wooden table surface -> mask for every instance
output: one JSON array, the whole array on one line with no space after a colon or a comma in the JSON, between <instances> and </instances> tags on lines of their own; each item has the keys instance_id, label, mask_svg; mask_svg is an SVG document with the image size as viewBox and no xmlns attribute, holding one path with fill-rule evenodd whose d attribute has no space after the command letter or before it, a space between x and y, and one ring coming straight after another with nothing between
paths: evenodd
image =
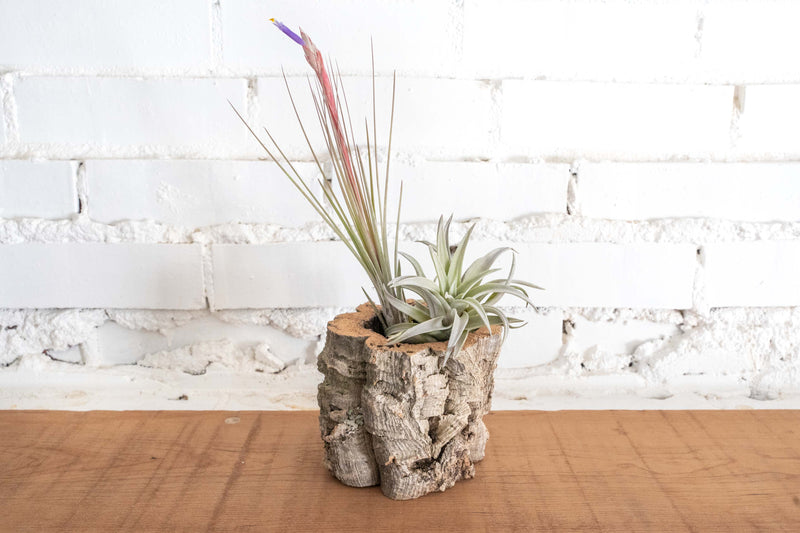
<instances>
[{"instance_id":1,"label":"wooden table surface","mask_svg":"<svg viewBox=\"0 0 800 533\"><path fill-rule=\"evenodd\" d=\"M485 460L477 465L476 479L460 482L448 491L405 502L388 500L378 488L356 489L341 485L324 470L316 412L72 412L0 411L0 531L209 531L560 531L800 531L800 411L615 411L495 412L485 418L491 433Z\"/></svg>"}]
</instances>

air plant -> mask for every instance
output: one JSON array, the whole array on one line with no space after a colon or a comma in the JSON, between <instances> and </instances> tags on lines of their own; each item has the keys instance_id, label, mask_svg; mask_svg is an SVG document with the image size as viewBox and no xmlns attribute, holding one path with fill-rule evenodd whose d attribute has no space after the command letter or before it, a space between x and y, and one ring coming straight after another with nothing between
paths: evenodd
<instances>
[{"instance_id":1,"label":"air plant","mask_svg":"<svg viewBox=\"0 0 800 533\"><path fill-rule=\"evenodd\" d=\"M512 255L512 263L507 277L484 281L487 276L500 270L492 266L503 252L515 252L509 247L501 247L493 250L463 269L466 250L474 225L469 228L457 246L451 247L449 241L449 227L453 216L445 222L442 216L438 223L436 243L420 241L428 247L436 274L434 280L427 278L419 262L407 253L399 252L413 265L416 275L397 277L388 285L393 288L403 288L420 296L422 300L409 303L390 296L389 303L409 317L410 321L396 324L387 328L388 343L448 341L444 363L461 349L469 333L485 326L489 331L494 323L503 325L503 341L510 328L524 325L523 321L506 315L496 305L505 294L519 298L527 304L533 305L524 287L542 289L537 285L514 278L516 256Z\"/></svg>"},{"instance_id":2,"label":"air plant","mask_svg":"<svg viewBox=\"0 0 800 533\"><path fill-rule=\"evenodd\" d=\"M271 19L274 25L303 48L306 60L316 75L316 86L309 84L317 115L336 180L336 189L325 179L319 179L323 198L317 197L306 180L300 175L268 130L263 128L272 148L255 132L234 106L236 113L260 145L362 265L376 291L380 307L364 292L373 306L390 343L410 342L449 341L445 361L461 349L469 332L496 324L504 325L504 338L508 328L520 325L522 321L508 317L495 305L506 293L532 304L523 286L540 288L532 284L513 279L514 260L508 277L484 282L485 277L499 270L491 267L496 259L511 248L499 248L477 260L462 273L465 250L474 226L469 229L454 251L449 246L449 228L452 217L446 223L440 218L436 244L423 241L429 248L436 273L434 280L426 278L420 265L413 257L397 250L402 190L401 183L396 212L393 250L389 238L388 187L396 81L393 75L391 110L385 171L381 177L378 161L376 120L374 60L372 79L372 136L365 121L366 149L356 144L348 106L340 74L330 77L321 53L302 29L299 35L277 20ZM289 98L307 144L321 175L325 175L321 162L311 143L284 74ZM402 254L416 271L416 276L402 276L399 258ZM422 300L406 301L405 290L418 295ZM329 204L332 214L323 206L323 199Z\"/></svg>"},{"instance_id":3,"label":"air plant","mask_svg":"<svg viewBox=\"0 0 800 533\"><path fill-rule=\"evenodd\" d=\"M293 40L302 46L306 60L316 75L316 85L310 87L317 115L336 180L336 189L326 179L319 180L324 200L331 206L332 214L325 209L322 198L318 198L275 141L268 129L264 130L273 148L268 147L234 107L236 113L266 152L356 258L367 273L381 304L380 308L365 294L375 308L384 329L407 319L402 313L388 304L388 297L403 298L402 289L388 286L398 268L397 232L402 195L402 185L396 212L394 247L390 246L389 234L388 185L390 158L388 154L382 177L378 161L375 94L374 59L373 64L373 99L372 136L366 123L366 150L356 144L348 106L340 75L330 76L321 53L302 29L299 36L281 22L271 19L274 25ZM284 79L292 106L309 149L321 175L325 175L320 159L311 143L284 74ZM391 152L392 127L394 116L395 85L393 80L391 113L387 154Z\"/></svg>"}]
</instances>

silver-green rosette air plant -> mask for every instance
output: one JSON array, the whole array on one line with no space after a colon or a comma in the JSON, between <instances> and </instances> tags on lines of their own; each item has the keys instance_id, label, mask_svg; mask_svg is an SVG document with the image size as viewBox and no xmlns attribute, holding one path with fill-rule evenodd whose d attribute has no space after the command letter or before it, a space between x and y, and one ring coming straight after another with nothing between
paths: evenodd
<instances>
[{"instance_id":1,"label":"silver-green rosette air plant","mask_svg":"<svg viewBox=\"0 0 800 533\"><path fill-rule=\"evenodd\" d=\"M511 295L533 305L524 287L541 288L513 278L514 260L506 277L484 281L486 277L500 270L493 266L498 257L511 248L498 248L464 268L465 251L474 227L470 227L457 246L451 247L449 241L450 220L439 219L436 243L424 242L429 249L435 272L435 278L427 278L419 262L411 256L398 250L402 183L393 220L393 245L390 241L389 175L396 80L393 76L391 109L385 167L379 165L376 121L374 58L372 81L372 131L365 120L365 146L357 144L341 75L329 76L322 55L306 33L297 34L279 21L271 19L274 25L302 47L307 61L316 76L316 85L309 85L336 184L320 178L322 197L315 195L308 181L300 175L268 129L264 128L266 139L262 139L234 107L236 113L260 145L355 257L367 273L376 293L379 306L367 295L374 308L389 344L448 341L445 362L462 348L469 333L483 327L502 324L504 336L509 328L522 325L522 321L505 315L496 305L503 295ZM325 175L321 155L314 150L284 74L291 104L306 142L321 175ZM413 276L401 276L400 255L408 260L416 272ZM406 291L415 294L420 299L406 300Z\"/></svg>"},{"instance_id":2,"label":"silver-green rosette air plant","mask_svg":"<svg viewBox=\"0 0 800 533\"><path fill-rule=\"evenodd\" d=\"M448 341L448 345L445 360L459 351L464 344L469 333L485 326L489 331L494 324L502 324L504 337L509 328L525 324L521 320L507 316L496 305L505 294L512 295L533 306L524 287L541 288L534 284L513 278L515 267L514 255L507 277L483 281L488 276L502 269L492 267L500 255L513 249L506 247L497 248L478 259L464 270L465 251L475 225L469 228L457 246L451 247L449 241L449 227L452 217L445 222L442 216L438 223L436 243L420 241L428 247L435 272L433 281L426 277L420 263L410 255L400 252L413 266L416 275L398 276L389 283L389 287L407 289L423 299L409 303L388 295L388 303L403 313L409 319L387 327L388 343Z\"/></svg>"}]
</instances>

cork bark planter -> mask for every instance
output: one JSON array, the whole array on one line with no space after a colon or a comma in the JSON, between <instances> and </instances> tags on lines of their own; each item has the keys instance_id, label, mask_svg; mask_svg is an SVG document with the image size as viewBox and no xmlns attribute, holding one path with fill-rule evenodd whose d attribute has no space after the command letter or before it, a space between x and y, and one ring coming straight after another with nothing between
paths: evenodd
<instances>
[{"instance_id":1,"label":"cork bark planter","mask_svg":"<svg viewBox=\"0 0 800 533\"><path fill-rule=\"evenodd\" d=\"M354 313L339 315L328 324L326 344L318 359L318 367L325 377L318 390L320 428L325 450L325 464L334 476L346 485L357 487L380 485L384 495L399 500L416 498L434 491L445 491L459 480L474 477L474 464L483 458L488 432L481 418L490 410L494 371L501 344L501 327L495 326L491 332L482 329L471 334L462 350L441 369L447 343L386 345L386 338L375 330L378 321L370 305L364 304Z\"/></svg>"}]
</instances>

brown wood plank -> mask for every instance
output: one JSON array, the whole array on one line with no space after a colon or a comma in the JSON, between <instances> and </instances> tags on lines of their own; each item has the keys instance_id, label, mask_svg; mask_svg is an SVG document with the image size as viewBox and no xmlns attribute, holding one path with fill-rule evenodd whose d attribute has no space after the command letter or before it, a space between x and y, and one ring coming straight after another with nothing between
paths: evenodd
<instances>
[{"instance_id":1,"label":"brown wood plank","mask_svg":"<svg viewBox=\"0 0 800 533\"><path fill-rule=\"evenodd\" d=\"M378 488L356 489L342 486L324 470L315 412L70 412L0 411L0 531L406 531L410 530L515 531L546 530L569 531L800 531L800 411L641 411L496 412L485 418L492 435L475 479L459 483L449 491L406 502L386 500Z\"/></svg>"}]
</instances>

